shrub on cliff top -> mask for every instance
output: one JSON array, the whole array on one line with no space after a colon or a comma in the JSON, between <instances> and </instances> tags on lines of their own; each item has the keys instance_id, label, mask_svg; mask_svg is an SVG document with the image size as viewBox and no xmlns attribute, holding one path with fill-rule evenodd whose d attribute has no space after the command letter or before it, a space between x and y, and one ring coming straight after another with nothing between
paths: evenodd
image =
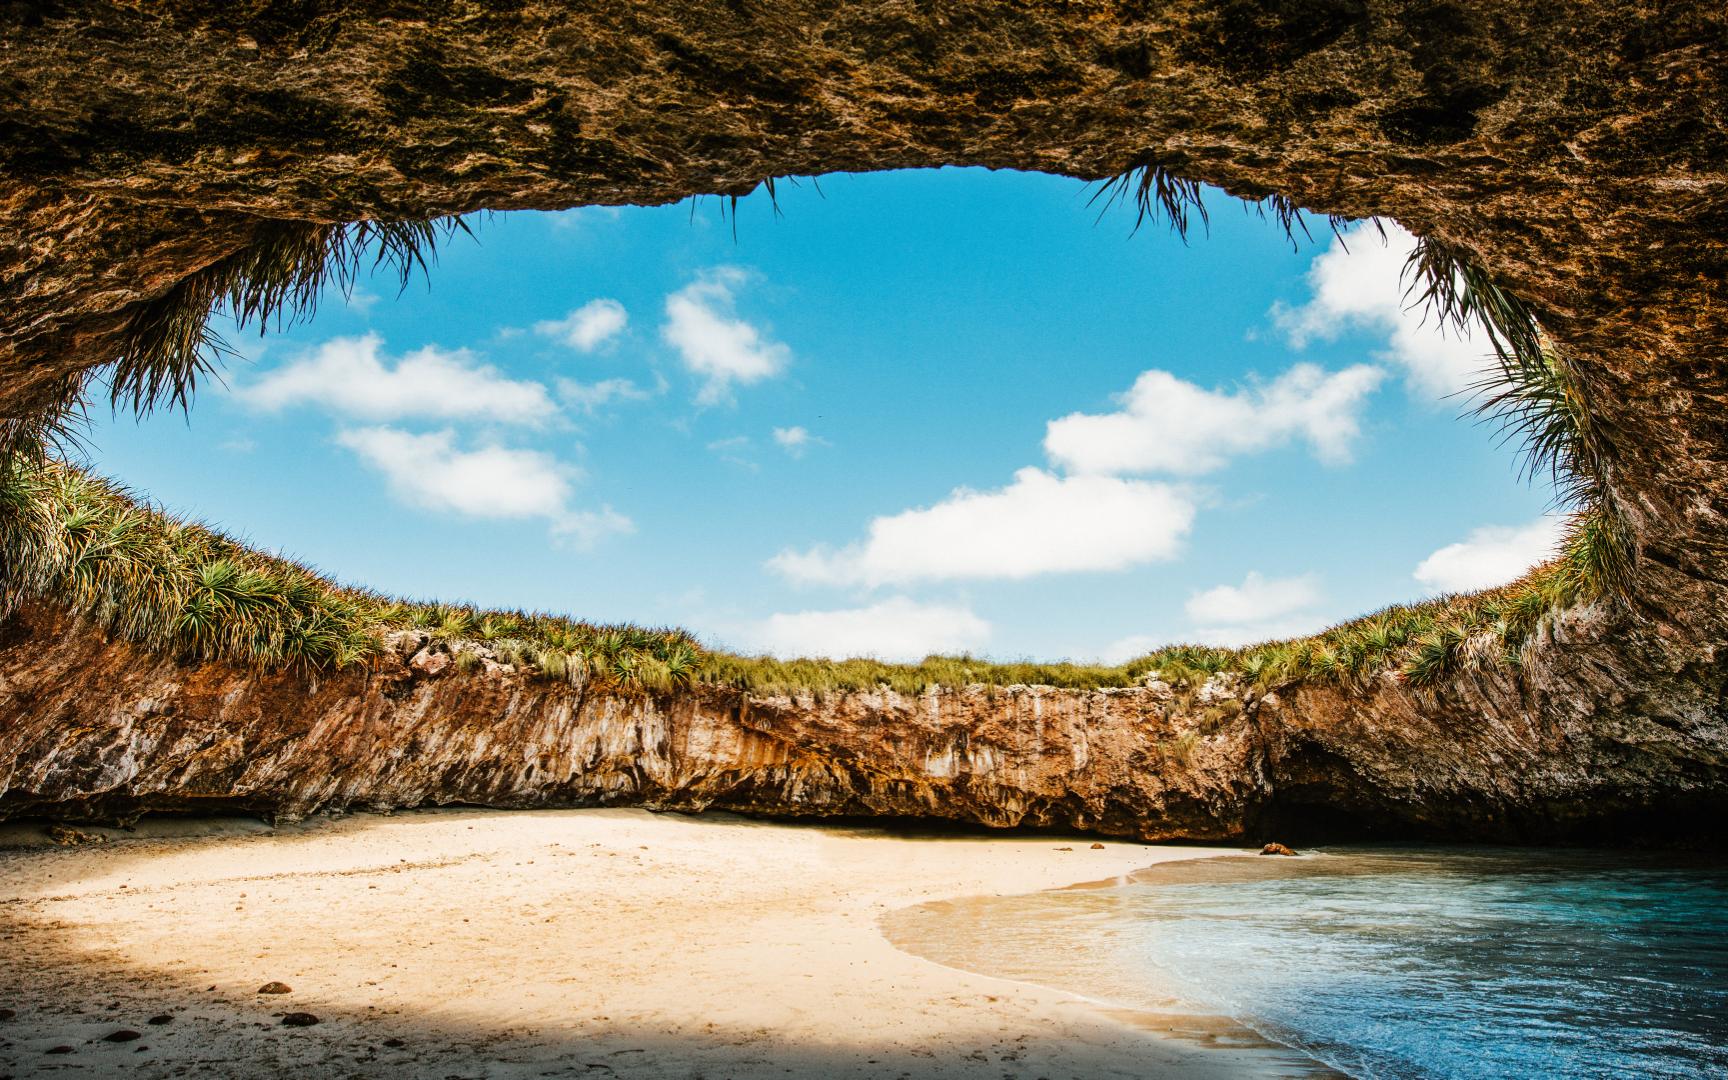
<instances>
[{"instance_id":1,"label":"shrub on cliff top","mask_svg":"<svg viewBox=\"0 0 1728 1080\"><path fill-rule=\"evenodd\" d=\"M1605 523L1587 512L1577 518L1563 557L1498 590L1383 609L1306 638L1230 649L1176 644L1119 665L983 661L970 657L929 657L917 664L891 664L869 659L773 659L705 650L683 630L595 625L552 615L482 610L468 605L401 602L337 584L313 570L140 502L122 488L53 458L16 457L0 471L0 616L29 599L59 602L123 639L188 660L223 660L264 668L339 668L370 663L382 654L384 635L394 629L419 630L451 647L463 671L478 667L483 647L499 660L555 680L650 692L707 682L764 694L886 689L913 695L934 687L1032 685L1087 689L1134 685L1154 676L1182 693L1192 692L1217 673L1234 673L1265 690L1305 681L1357 687L1380 673L1397 672L1414 685L1431 685L1461 666L1465 640L1485 633L1501 647L1495 662L1511 664L1551 612L1603 594L1602 550L1616 550Z\"/></svg>"},{"instance_id":2,"label":"shrub on cliff top","mask_svg":"<svg viewBox=\"0 0 1728 1080\"><path fill-rule=\"evenodd\" d=\"M267 554L201 525L184 521L136 499L123 488L53 459L21 455L0 466L0 616L29 599L61 603L123 640L189 660L224 660L262 668L339 668L368 663L382 654L384 634L391 629L418 629L452 643L462 665L477 665L481 656L462 644L475 641L558 678L593 675L600 683L665 688L690 682L700 651L683 631L599 626L546 615L480 610L462 605L405 603L337 584L292 560Z\"/></svg>"}]
</instances>

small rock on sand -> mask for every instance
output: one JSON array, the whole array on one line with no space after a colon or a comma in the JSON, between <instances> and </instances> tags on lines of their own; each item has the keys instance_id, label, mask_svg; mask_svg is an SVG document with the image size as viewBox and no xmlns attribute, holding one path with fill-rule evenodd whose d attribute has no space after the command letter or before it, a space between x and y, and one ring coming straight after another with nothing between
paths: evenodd
<instances>
[{"instance_id":1,"label":"small rock on sand","mask_svg":"<svg viewBox=\"0 0 1728 1080\"><path fill-rule=\"evenodd\" d=\"M47 835L53 842L61 846L73 846L104 842L106 838L101 835L62 824L55 824L48 827Z\"/></svg>"},{"instance_id":2,"label":"small rock on sand","mask_svg":"<svg viewBox=\"0 0 1728 1080\"><path fill-rule=\"evenodd\" d=\"M289 1012L282 1017L281 1025L291 1027L309 1027L320 1023L320 1019L313 1014L306 1012Z\"/></svg>"},{"instance_id":3,"label":"small rock on sand","mask_svg":"<svg viewBox=\"0 0 1728 1080\"><path fill-rule=\"evenodd\" d=\"M1259 854L1267 855L1296 856L1296 852L1283 844L1274 842L1266 844L1261 850Z\"/></svg>"},{"instance_id":4,"label":"small rock on sand","mask_svg":"<svg viewBox=\"0 0 1728 1080\"><path fill-rule=\"evenodd\" d=\"M256 993L261 994L288 994L292 992L291 987L284 983L279 981L271 981L259 987Z\"/></svg>"},{"instance_id":5,"label":"small rock on sand","mask_svg":"<svg viewBox=\"0 0 1728 1080\"><path fill-rule=\"evenodd\" d=\"M1090 850L1105 850L1105 846L1103 843L1095 842L1090 845Z\"/></svg>"},{"instance_id":6,"label":"small rock on sand","mask_svg":"<svg viewBox=\"0 0 1728 1080\"><path fill-rule=\"evenodd\" d=\"M65 1054L70 1054L75 1052L75 1048L69 1045L61 1044L48 1049L44 1052L52 1055Z\"/></svg>"},{"instance_id":7,"label":"small rock on sand","mask_svg":"<svg viewBox=\"0 0 1728 1080\"><path fill-rule=\"evenodd\" d=\"M156 1026L164 1025L172 1022L174 1018L171 1014L159 1014L150 1018L146 1023Z\"/></svg>"},{"instance_id":8,"label":"small rock on sand","mask_svg":"<svg viewBox=\"0 0 1728 1080\"><path fill-rule=\"evenodd\" d=\"M115 1043L121 1043L134 1041L142 1037L141 1033L130 1029L121 1029L112 1032L102 1037L104 1041Z\"/></svg>"},{"instance_id":9,"label":"small rock on sand","mask_svg":"<svg viewBox=\"0 0 1728 1080\"><path fill-rule=\"evenodd\" d=\"M383 1040L382 1045L387 1048L400 1048L406 1046L405 1040L393 1037Z\"/></svg>"},{"instance_id":10,"label":"small rock on sand","mask_svg":"<svg viewBox=\"0 0 1728 1080\"><path fill-rule=\"evenodd\" d=\"M15 1010L8 1008L0 1008L0 1022L8 1021L13 1019L17 1016Z\"/></svg>"}]
</instances>

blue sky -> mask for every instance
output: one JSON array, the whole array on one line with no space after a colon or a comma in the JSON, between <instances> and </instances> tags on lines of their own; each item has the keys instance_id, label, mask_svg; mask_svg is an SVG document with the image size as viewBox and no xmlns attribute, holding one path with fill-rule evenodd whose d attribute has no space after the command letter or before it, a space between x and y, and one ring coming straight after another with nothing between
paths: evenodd
<instances>
[{"instance_id":1,"label":"blue sky","mask_svg":"<svg viewBox=\"0 0 1728 1080\"><path fill-rule=\"evenodd\" d=\"M676 206L494 215L445 245L428 283L374 279L282 333L223 332L242 354L184 417L101 418L91 435L91 462L166 505L360 584L401 595L562 612L597 620L686 625L708 642L757 652L907 656L966 650L1001 658L1114 658L1175 639L1229 643L1307 631L1394 601L1509 579L1552 546L1549 491L1520 483L1513 454L1460 412L1483 350L1399 309L1403 233L1353 235L1347 251L1319 225L1297 251L1276 227L1214 192L1211 228L1182 240L1120 208L1100 214L1087 184L1034 174L945 170L840 176L779 188L779 215L762 193L740 202L735 233L714 199Z\"/></svg>"}]
</instances>

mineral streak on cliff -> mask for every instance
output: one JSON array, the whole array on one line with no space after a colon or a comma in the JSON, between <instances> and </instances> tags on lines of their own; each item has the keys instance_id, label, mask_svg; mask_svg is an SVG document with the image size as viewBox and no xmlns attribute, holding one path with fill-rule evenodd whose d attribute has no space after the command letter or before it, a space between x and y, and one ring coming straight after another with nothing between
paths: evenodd
<instances>
[{"instance_id":1,"label":"mineral streak on cliff","mask_svg":"<svg viewBox=\"0 0 1728 1080\"><path fill-rule=\"evenodd\" d=\"M826 701L746 701L716 690L669 699L556 696L509 676L265 676L138 655L39 608L9 622L0 676L0 767L6 807L111 813L217 802L299 814L315 807L464 799L509 805L609 799L676 805L1059 822L1149 836L1227 837L1305 819L1483 836L1556 835L1604 821L1683 832L1725 808L1728 620L1728 96L1728 10L1717 4L1468 0L1225 0L897 3L622 0L578 6L533 0L406 7L367 0L313 0L292 4L64 0L0 6L0 419L34 416L118 352L136 314L203 268L243 250L277 220L416 218L473 210L664 202L701 192L744 192L765 176L950 164L1027 168L1097 179L1149 162L1250 198L1278 193L1307 208L1351 216L1386 215L1464 251L1531 307L1578 375L1608 460L1607 492L1639 555L1630 605L1570 611L1515 671L1466 672L1431 692L1380 681L1358 693L1299 686L1250 702L1209 736L1153 688L1094 694L953 690L912 701L864 693Z\"/></svg>"},{"instance_id":2,"label":"mineral streak on cliff","mask_svg":"<svg viewBox=\"0 0 1728 1080\"><path fill-rule=\"evenodd\" d=\"M1728 729L1691 679L1676 679L1676 699L1608 708L1620 691L1610 670L1526 673L1525 693L1561 695L1554 709L1523 707L1512 676L1490 671L1433 695L1382 679L1362 692L1298 687L1263 693L1226 674L1186 694L1161 683L1094 691L984 687L760 697L714 687L659 695L604 693L533 679L491 660L465 675L437 658L449 646L403 631L378 671L327 676L262 675L216 663L187 667L103 638L52 608L26 607L0 637L0 817L39 814L113 821L155 811L244 810L290 819L319 811L465 803L502 807L637 805L689 811L714 807L791 816L937 817L1000 826L1060 826L1147 839L1256 840L1271 835L1386 834L1505 840L1674 838L1719 832ZM1563 628L1594 654L1588 615Z\"/></svg>"}]
</instances>

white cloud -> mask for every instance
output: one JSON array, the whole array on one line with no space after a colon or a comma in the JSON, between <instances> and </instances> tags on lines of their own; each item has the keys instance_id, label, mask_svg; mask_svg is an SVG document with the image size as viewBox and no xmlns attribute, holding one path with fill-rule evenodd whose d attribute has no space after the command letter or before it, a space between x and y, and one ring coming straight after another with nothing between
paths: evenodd
<instances>
[{"instance_id":1,"label":"white cloud","mask_svg":"<svg viewBox=\"0 0 1728 1080\"><path fill-rule=\"evenodd\" d=\"M1268 579L1256 572L1249 572L1240 586L1222 585L1192 594L1184 606L1188 616L1197 622L1236 624L1266 621L1282 617L1317 603L1320 595L1315 579L1310 575L1279 579Z\"/></svg>"},{"instance_id":2,"label":"white cloud","mask_svg":"<svg viewBox=\"0 0 1728 1080\"><path fill-rule=\"evenodd\" d=\"M630 521L606 507L598 511L576 511L569 507L574 485L581 473L542 452L488 445L475 450L460 450L450 430L419 435L390 427L368 427L340 432L336 440L383 474L391 493L403 502L432 511L447 511L470 517L494 519L547 519L554 534L588 543L604 534L632 531Z\"/></svg>"},{"instance_id":3,"label":"white cloud","mask_svg":"<svg viewBox=\"0 0 1728 1080\"><path fill-rule=\"evenodd\" d=\"M652 392L625 378L610 378L590 383L586 383L566 378L559 378L555 383L560 400L573 408L591 414L603 406L619 401L634 401L645 400L653 396Z\"/></svg>"},{"instance_id":4,"label":"white cloud","mask_svg":"<svg viewBox=\"0 0 1728 1080\"><path fill-rule=\"evenodd\" d=\"M1170 485L1098 476L1060 477L1033 467L1020 469L1008 487L983 493L960 487L941 503L871 520L866 541L835 551L819 546L803 552L782 551L768 565L789 579L800 582L874 586L925 580L984 579L1021 579L1044 573L1111 570L1174 557L1196 511L1190 493Z\"/></svg>"},{"instance_id":5,"label":"white cloud","mask_svg":"<svg viewBox=\"0 0 1728 1080\"><path fill-rule=\"evenodd\" d=\"M368 315L373 307L382 299L380 295L360 285L354 285L342 298L343 304L363 316Z\"/></svg>"},{"instance_id":6,"label":"white cloud","mask_svg":"<svg viewBox=\"0 0 1728 1080\"><path fill-rule=\"evenodd\" d=\"M536 333L556 340L580 352L592 352L621 333L629 322L625 306L614 299L598 298L569 313L564 319L537 322L533 327Z\"/></svg>"},{"instance_id":7,"label":"white cloud","mask_svg":"<svg viewBox=\"0 0 1728 1080\"><path fill-rule=\"evenodd\" d=\"M1241 585L1221 585L1192 594L1184 606L1188 616L1196 625L1186 636L1197 643L1220 646L1234 646L1301 635L1322 628L1323 621L1313 609L1324 599L1313 575L1269 579L1256 572L1248 572Z\"/></svg>"},{"instance_id":8,"label":"white cloud","mask_svg":"<svg viewBox=\"0 0 1728 1080\"><path fill-rule=\"evenodd\" d=\"M1441 326L1436 318L1411 305L1417 296L1406 297L1403 267L1417 239L1395 223L1385 222L1386 240L1382 241L1372 222L1348 228L1342 239L1334 238L1328 250L1314 259L1307 276L1312 298L1296 308L1276 303L1271 315L1294 347L1301 348L1311 339L1332 340L1348 328L1363 328L1386 335L1387 347L1376 356L1402 368L1413 391L1441 398L1471 387L1491 363L1491 349L1483 341Z\"/></svg>"},{"instance_id":9,"label":"white cloud","mask_svg":"<svg viewBox=\"0 0 1728 1080\"><path fill-rule=\"evenodd\" d=\"M749 631L755 646L782 658L814 656L837 658L868 656L886 660L911 661L933 653L967 652L981 647L990 637L991 625L964 606L918 603L904 597L893 597L863 608L774 614Z\"/></svg>"},{"instance_id":10,"label":"white cloud","mask_svg":"<svg viewBox=\"0 0 1728 1080\"><path fill-rule=\"evenodd\" d=\"M813 435L801 425L790 427L775 427L771 433L776 444L794 458L801 457L811 445L825 445L825 440Z\"/></svg>"},{"instance_id":11,"label":"white cloud","mask_svg":"<svg viewBox=\"0 0 1728 1080\"><path fill-rule=\"evenodd\" d=\"M745 469L751 472L758 472L761 468L749 455L752 445L751 437L744 435L737 435L714 440L706 444L706 449L715 454L722 460L728 463Z\"/></svg>"},{"instance_id":12,"label":"white cloud","mask_svg":"<svg viewBox=\"0 0 1728 1080\"><path fill-rule=\"evenodd\" d=\"M1143 656L1163 646L1171 643L1168 638L1154 635L1128 635L1107 645L1098 655L1099 662L1111 665L1123 664L1130 660Z\"/></svg>"},{"instance_id":13,"label":"white cloud","mask_svg":"<svg viewBox=\"0 0 1728 1080\"><path fill-rule=\"evenodd\" d=\"M1528 569L1554 556L1565 532L1566 519L1561 515L1549 514L1522 526L1486 526L1473 530L1466 540L1440 548L1421 562L1414 571L1414 577L1434 592L1467 592L1504 584L1515 579Z\"/></svg>"},{"instance_id":14,"label":"white cloud","mask_svg":"<svg viewBox=\"0 0 1728 1080\"><path fill-rule=\"evenodd\" d=\"M1383 377L1381 370L1363 364L1330 374L1314 364L1297 364L1275 380L1231 392L1205 389L1159 369L1141 373L1130 390L1116 397L1123 408L1107 414L1076 413L1048 422L1044 446L1051 461L1073 472L1114 474L1158 471L1192 475L1217 470L1236 455L1267 449L1294 439L1306 439L1316 456L1328 463L1346 462L1360 430L1360 414L1367 398Z\"/></svg>"},{"instance_id":15,"label":"white cloud","mask_svg":"<svg viewBox=\"0 0 1728 1080\"><path fill-rule=\"evenodd\" d=\"M242 402L269 411L302 404L318 405L351 416L375 420L389 420L413 417L449 420L480 420L531 425L541 423L558 411L545 387L538 382L513 380L466 349L446 350L430 345L403 356L392 366L381 353L384 340L374 333L360 337L335 338L234 392Z\"/></svg>"},{"instance_id":16,"label":"white cloud","mask_svg":"<svg viewBox=\"0 0 1728 1080\"><path fill-rule=\"evenodd\" d=\"M666 341L676 349L687 369L705 380L697 399L699 404L710 405L729 400L733 384L753 383L780 373L792 359L789 347L768 338L760 329L735 315L735 291L750 279L746 271L733 267L718 267L702 273L693 283L665 298L666 321L661 331Z\"/></svg>"}]
</instances>

